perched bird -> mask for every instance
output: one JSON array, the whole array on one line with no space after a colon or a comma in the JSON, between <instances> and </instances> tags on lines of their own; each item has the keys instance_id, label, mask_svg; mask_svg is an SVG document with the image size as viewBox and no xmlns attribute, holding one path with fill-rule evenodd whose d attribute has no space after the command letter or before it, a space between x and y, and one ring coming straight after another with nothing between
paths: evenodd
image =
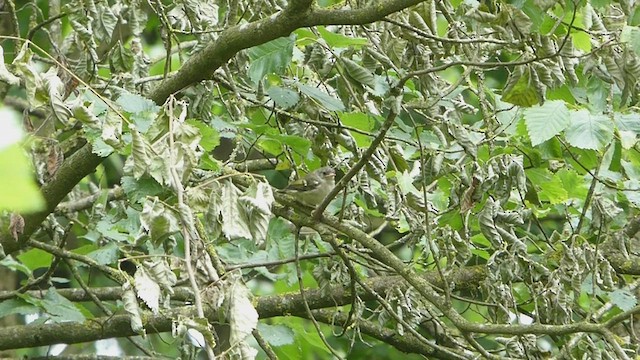
<instances>
[{"instance_id":1,"label":"perched bird","mask_svg":"<svg viewBox=\"0 0 640 360\"><path fill-rule=\"evenodd\" d=\"M295 197L299 201L307 205L314 207L320 204L333 188L335 185L335 170L330 167L322 167L308 174L303 178L291 183L284 189L281 192Z\"/></svg>"}]
</instances>

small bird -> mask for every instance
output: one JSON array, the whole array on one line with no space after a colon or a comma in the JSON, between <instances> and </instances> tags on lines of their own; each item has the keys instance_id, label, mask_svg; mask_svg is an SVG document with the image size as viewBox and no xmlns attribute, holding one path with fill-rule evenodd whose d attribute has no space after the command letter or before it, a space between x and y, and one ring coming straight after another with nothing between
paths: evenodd
<instances>
[{"instance_id":1,"label":"small bird","mask_svg":"<svg viewBox=\"0 0 640 360\"><path fill-rule=\"evenodd\" d=\"M335 171L333 168L326 166L318 169L308 174L303 178L291 183L284 189L280 192L296 197L297 200L307 205L314 207L321 203L333 188L335 185Z\"/></svg>"}]
</instances>

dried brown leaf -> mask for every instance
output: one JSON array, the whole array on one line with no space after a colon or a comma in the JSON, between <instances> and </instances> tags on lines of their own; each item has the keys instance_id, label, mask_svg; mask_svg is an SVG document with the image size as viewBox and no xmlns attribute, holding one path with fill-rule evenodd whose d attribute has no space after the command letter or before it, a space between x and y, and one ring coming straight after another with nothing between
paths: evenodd
<instances>
[{"instance_id":1,"label":"dried brown leaf","mask_svg":"<svg viewBox=\"0 0 640 360\"><path fill-rule=\"evenodd\" d=\"M23 233L25 224L24 218L19 214L16 213L12 213L10 219L9 229L11 233L13 238L17 241L20 235Z\"/></svg>"}]
</instances>

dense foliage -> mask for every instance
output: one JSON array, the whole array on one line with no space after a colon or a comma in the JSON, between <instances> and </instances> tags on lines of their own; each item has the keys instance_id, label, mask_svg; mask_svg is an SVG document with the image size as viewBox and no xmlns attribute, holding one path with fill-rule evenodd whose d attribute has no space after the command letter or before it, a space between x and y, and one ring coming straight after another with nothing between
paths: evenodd
<instances>
[{"instance_id":1,"label":"dense foliage","mask_svg":"<svg viewBox=\"0 0 640 360\"><path fill-rule=\"evenodd\" d=\"M119 338L115 354L193 358L199 352L211 358L397 358L403 352L438 359L490 358L495 359L629 359L637 357L640 272L640 113L640 5L625 0L562 1L354 0L101 1L1 2L0 134L0 267L2 271L0 350L26 349L8 354L43 355L52 344L69 343L66 354L93 354L105 338ZM338 170L337 184L327 198L313 209L275 190L326 164Z\"/></svg>"}]
</instances>

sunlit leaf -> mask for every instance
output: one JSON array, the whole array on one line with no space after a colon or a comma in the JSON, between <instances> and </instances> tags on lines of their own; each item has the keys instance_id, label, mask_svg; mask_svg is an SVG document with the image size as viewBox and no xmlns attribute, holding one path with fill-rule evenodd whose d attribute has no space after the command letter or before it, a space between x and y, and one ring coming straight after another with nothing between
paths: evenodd
<instances>
[{"instance_id":1,"label":"sunlit leaf","mask_svg":"<svg viewBox=\"0 0 640 360\"><path fill-rule=\"evenodd\" d=\"M623 311L628 311L634 308L638 303L637 298L630 292L626 290L622 289L617 289L610 293L609 295L612 302L614 304Z\"/></svg>"},{"instance_id":2,"label":"sunlit leaf","mask_svg":"<svg viewBox=\"0 0 640 360\"><path fill-rule=\"evenodd\" d=\"M0 80L9 84L10 85L15 85L19 84L20 80L20 78L19 78L13 74L6 68L4 60L4 49L1 45L0 48Z\"/></svg>"},{"instance_id":3,"label":"sunlit leaf","mask_svg":"<svg viewBox=\"0 0 640 360\"><path fill-rule=\"evenodd\" d=\"M566 128L570 123L570 113L563 101L548 101L542 105L529 108L525 110L524 117L528 132L532 145L537 145L552 138Z\"/></svg>"},{"instance_id":4,"label":"sunlit leaf","mask_svg":"<svg viewBox=\"0 0 640 360\"><path fill-rule=\"evenodd\" d=\"M251 293L247 287L240 281L236 281L230 285L228 297L229 305L229 320L231 329L230 342L234 344L244 340L256 327L258 322L258 314L253 305L250 299Z\"/></svg>"},{"instance_id":5,"label":"sunlit leaf","mask_svg":"<svg viewBox=\"0 0 640 360\"><path fill-rule=\"evenodd\" d=\"M123 110L131 114L131 120L133 120L137 130L143 134L147 132L152 122L157 115L160 109L154 102L137 94L133 94L128 92L123 92L117 100L117 104L121 106Z\"/></svg>"},{"instance_id":6,"label":"sunlit leaf","mask_svg":"<svg viewBox=\"0 0 640 360\"><path fill-rule=\"evenodd\" d=\"M291 344L294 342L294 338L295 334L290 328L284 325L271 325L259 323L257 327L260 332L268 343L273 346L281 346Z\"/></svg>"},{"instance_id":7,"label":"sunlit leaf","mask_svg":"<svg viewBox=\"0 0 640 360\"><path fill-rule=\"evenodd\" d=\"M271 210L274 200L271 186L264 182L259 182L248 189L238 200L243 207L248 220L247 223L250 227L249 229L255 242L260 245L265 242L270 221L273 216Z\"/></svg>"},{"instance_id":8,"label":"sunlit leaf","mask_svg":"<svg viewBox=\"0 0 640 360\"><path fill-rule=\"evenodd\" d=\"M251 239L252 235L243 210L238 200L242 193L231 181L224 181L223 183L221 195L221 204L220 212L222 216L222 231L227 238L230 239L242 238Z\"/></svg>"},{"instance_id":9,"label":"sunlit leaf","mask_svg":"<svg viewBox=\"0 0 640 360\"><path fill-rule=\"evenodd\" d=\"M134 276L134 286L138 297L143 300L146 305L156 314L159 312L160 306L160 287L148 274L144 267L139 266Z\"/></svg>"},{"instance_id":10,"label":"sunlit leaf","mask_svg":"<svg viewBox=\"0 0 640 360\"><path fill-rule=\"evenodd\" d=\"M613 136L613 123L606 115L596 115L592 114L587 110L580 110L571 113L571 124L566 130L565 135L569 143L577 148L599 150L609 143Z\"/></svg>"}]
</instances>

